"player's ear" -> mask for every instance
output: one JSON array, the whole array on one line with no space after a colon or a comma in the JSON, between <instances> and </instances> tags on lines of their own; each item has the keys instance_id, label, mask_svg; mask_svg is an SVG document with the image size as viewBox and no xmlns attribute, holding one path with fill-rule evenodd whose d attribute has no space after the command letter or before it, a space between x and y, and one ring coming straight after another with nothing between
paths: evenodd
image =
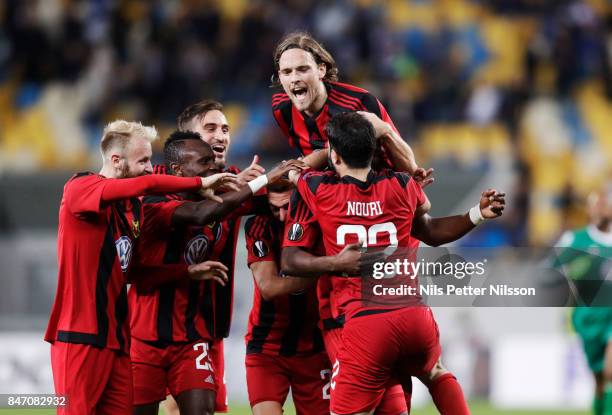
<instances>
[{"instance_id":1,"label":"player's ear","mask_svg":"<svg viewBox=\"0 0 612 415\"><path fill-rule=\"evenodd\" d=\"M174 175L177 176L181 177L184 175L181 167L180 164L176 163L170 163L170 168Z\"/></svg>"},{"instance_id":2,"label":"player's ear","mask_svg":"<svg viewBox=\"0 0 612 415\"><path fill-rule=\"evenodd\" d=\"M111 154L110 158L111 164L115 169L120 169L122 166L122 157L118 154Z\"/></svg>"},{"instance_id":3,"label":"player's ear","mask_svg":"<svg viewBox=\"0 0 612 415\"><path fill-rule=\"evenodd\" d=\"M319 79L322 80L323 80L326 74L326 70L327 70L326 66L324 63L320 63L318 66L318 71Z\"/></svg>"},{"instance_id":4,"label":"player's ear","mask_svg":"<svg viewBox=\"0 0 612 415\"><path fill-rule=\"evenodd\" d=\"M331 160L334 165L338 165L341 163L341 159L337 152L334 151L336 150L330 149L330 152Z\"/></svg>"}]
</instances>

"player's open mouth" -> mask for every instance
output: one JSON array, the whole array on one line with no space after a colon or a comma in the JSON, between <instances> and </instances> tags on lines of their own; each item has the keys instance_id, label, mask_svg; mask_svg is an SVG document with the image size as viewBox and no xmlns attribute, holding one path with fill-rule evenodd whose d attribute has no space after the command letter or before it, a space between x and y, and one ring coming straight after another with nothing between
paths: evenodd
<instances>
[{"instance_id":1,"label":"player's open mouth","mask_svg":"<svg viewBox=\"0 0 612 415\"><path fill-rule=\"evenodd\" d=\"M297 88L293 88L292 91L293 95L299 100L304 100L308 91L307 88L303 87L295 87Z\"/></svg>"},{"instance_id":2,"label":"player's open mouth","mask_svg":"<svg viewBox=\"0 0 612 415\"><path fill-rule=\"evenodd\" d=\"M213 152L214 152L216 157L222 157L224 154L225 150L225 146L218 144L212 146Z\"/></svg>"}]
</instances>

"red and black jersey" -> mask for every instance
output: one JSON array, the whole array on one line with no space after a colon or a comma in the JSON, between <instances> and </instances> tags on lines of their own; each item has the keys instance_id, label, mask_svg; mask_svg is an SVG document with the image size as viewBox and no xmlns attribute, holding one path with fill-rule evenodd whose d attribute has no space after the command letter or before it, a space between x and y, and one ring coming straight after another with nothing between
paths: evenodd
<instances>
[{"instance_id":1,"label":"red and black jersey","mask_svg":"<svg viewBox=\"0 0 612 415\"><path fill-rule=\"evenodd\" d=\"M265 300L262 296L258 287L255 282L253 306L249 318L248 331L245 338L247 346L247 354L261 353L285 356L291 356L319 352L323 350L323 343L321 334L317 325L319 318L316 291L311 289L283 296L270 300ZM245 224L246 247L248 254L248 265L263 261L271 261L275 263L278 271L280 268L280 258L284 228L283 223L268 215L250 217Z\"/></svg>"},{"instance_id":2,"label":"red and black jersey","mask_svg":"<svg viewBox=\"0 0 612 415\"><path fill-rule=\"evenodd\" d=\"M368 248L374 248L392 246L403 248L407 253L412 246L410 233L413 218L417 207L425 202L426 198L421 188L409 175L388 170L377 173L371 170L365 183L350 176L340 177L333 172L308 172L302 175L298 181L298 191L320 227L326 255L334 255L340 252L345 245L363 240ZM388 305L374 306L363 306L363 278L333 276L331 280L332 287L331 300L332 313L335 318L344 314L347 319L365 308L395 308ZM302 231L299 221L289 231L288 240L297 239Z\"/></svg>"},{"instance_id":3,"label":"red and black jersey","mask_svg":"<svg viewBox=\"0 0 612 415\"><path fill-rule=\"evenodd\" d=\"M76 174L65 184L59 212L58 247L59 276L57 292L45 338L49 342L59 341L92 345L103 348L128 350L129 340L126 280L135 241L138 237L142 213L139 198L134 198L108 204L102 203L102 193L106 178L89 172Z\"/></svg>"},{"instance_id":4,"label":"red and black jersey","mask_svg":"<svg viewBox=\"0 0 612 415\"><path fill-rule=\"evenodd\" d=\"M306 250L318 256L325 256L325 250L321 238L321 230L317 220L296 189L292 195L290 200L288 213L285 222L285 228L283 242L283 247L298 247ZM330 302L331 286L331 280L329 275L322 275L318 277L317 286L317 297L319 306L320 328L324 330L338 328L342 327L344 323L344 315L338 315L335 319L332 314Z\"/></svg>"},{"instance_id":5,"label":"red and black jersey","mask_svg":"<svg viewBox=\"0 0 612 415\"><path fill-rule=\"evenodd\" d=\"M302 155L308 155L313 152L327 147L328 138L325 133L325 128L329 120L335 115L339 113L358 111L372 112L396 129L386 110L377 98L364 89L347 84L336 82L325 82L328 97L321 111L315 117L310 117L304 113L300 112L293 106L289 97L286 93L277 93L272 96L272 110L275 119L291 146L297 148Z\"/></svg>"}]
</instances>

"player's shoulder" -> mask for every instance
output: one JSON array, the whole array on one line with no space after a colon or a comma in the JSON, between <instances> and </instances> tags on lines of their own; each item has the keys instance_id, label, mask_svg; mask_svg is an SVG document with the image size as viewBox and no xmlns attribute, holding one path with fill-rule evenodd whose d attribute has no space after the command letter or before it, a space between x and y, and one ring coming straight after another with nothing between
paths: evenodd
<instances>
[{"instance_id":1,"label":"player's shoulder","mask_svg":"<svg viewBox=\"0 0 612 415\"><path fill-rule=\"evenodd\" d=\"M249 237L255 239L262 239L267 236L269 236L270 231L269 231L272 218L267 215L255 215L247 219L245 223L245 234Z\"/></svg>"},{"instance_id":2,"label":"player's shoulder","mask_svg":"<svg viewBox=\"0 0 612 415\"><path fill-rule=\"evenodd\" d=\"M289 209L288 216L290 220L295 221L303 221L308 219L313 216L312 211L307 207L306 203L297 189L292 192L289 204Z\"/></svg>"},{"instance_id":3,"label":"player's shoulder","mask_svg":"<svg viewBox=\"0 0 612 415\"><path fill-rule=\"evenodd\" d=\"M330 82L329 84L333 93L330 93L330 96L335 96L343 102L358 104L356 109L363 110L374 113L380 116L381 110L380 112L379 102L377 98L367 90L350 84L335 82Z\"/></svg>"},{"instance_id":4,"label":"player's shoulder","mask_svg":"<svg viewBox=\"0 0 612 415\"><path fill-rule=\"evenodd\" d=\"M97 182L101 182L106 179L102 176L92 172L86 171L84 172L75 173L75 174L69 178L65 185L65 189L78 189L84 186L88 187L93 185Z\"/></svg>"},{"instance_id":5,"label":"player's shoulder","mask_svg":"<svg viewBox=\"0 0 612 415\"><path fill-rule=\"evenodd\" d=\"M304 173L301 178L305 182L312 193L315 194L322 184L336 184L340 182L340 179L335 172L331 171L332 170L322 171L311 170Z\"/></svg>"},{"instance_id":6,"label":"player's shoulder","mask_svg":"<svg viewBox=\"0 0 612 415\"><path fill-rule=\"evenodd\" d=\"M91 179L89 180L96 179L101 179L104 177L89 171L85 171L83 172L79 172L74 174L69 178L68 182L71 182L76 180Z\"/></svg>"},{"instance_id":7,"label":"player's shoulder","mask_svg":"<svg viewBox=\"0 0 612 415\"><path fill-rule=\"evenodd\" d=\"M581 229L565 231L554 245L554 246L559 247L569 247L573 245L576 240L581 234L586 232L586 228Z\"/></svg>"},{"instance_id":8,"label":"player's shoulder","mask_svg":"<svg viewBox=\"0 0 612 415\"><path fill-rule=\"evenodd\" d=\"M286 93L282 92L281 93L277 93L272 95L272 108L273 110L277 110L290 109L291 107L291 102L289 97Z\"/></svg>"}]
</instances>

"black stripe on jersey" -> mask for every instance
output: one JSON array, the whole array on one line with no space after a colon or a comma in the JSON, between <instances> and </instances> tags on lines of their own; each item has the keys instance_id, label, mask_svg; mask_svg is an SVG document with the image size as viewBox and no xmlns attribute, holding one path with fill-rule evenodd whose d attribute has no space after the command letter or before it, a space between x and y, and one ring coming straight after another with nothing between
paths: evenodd
<instances>
[{"instance_id":1,"label":"black stripe on jersey","mask_svg":"<svg viewBox=\"0 0 612 415\"><path fill-rule=\"evenodd\" d=\"M345 96L341 95L337 92L333 90L328 95L329 99L335 101L339 105L349 110L354 111L361 108L361 106L358 100L352 100Z\"/></svg>"},{"instance_id":2,"label":"black stripe on jersey","mask_svg":"<svg viewBox=\"0 0 612 415\"><path fill-rule=\"evenodd\" d=\"M324 350L324 343L320 329L316 326L314 326L312 334L313 344L312 353L316 353L320 352Z\"/></svg>"},{"instance_id":3,"label":"black stripe on jersey","mask_svg":"<svg viewBox=\"0 0 612 415\"><path fill-rule=\"evenodd\" d=\"M189 285L188 296L188 301L185 313L185 320L186 336L189 341L193 341L201 338L201 336L198 332L195 325L195 315L196 317L201 281L190 281Z\"/></svg>"},{"instance_id":4,"label":"black stripe on jersey","mask_svg":"<svg viewBox=\"0 0 612 415\"><path fill-rule=\"evenodd\" d=\"M99 336L96 334L79 332L71 331L58 331L57 336L57 340L63 342L70 343L85 344L94 345L98 347L105 347L99 344Z\"/></svg>"},{"instance_id":5,"label":"black stripe on jersey","mask_svg":"<svg viewBox=\"0 0 612 415\"><path fill-rule=\"evenodd\" d=\"M162 285L159 289L157 323L157 332L158 340L170 342L173 340L173 311L175 295L175 287L173 283Z\"/></svg>"},{"instance_id":6,"label":"black stripe on jersey","mask_svg":"<svg viewBox=\"0 0 612 415\"><path fill-rule=\"evenodd\" d=\"M307 207L300 194L297 190L294 190L291 197L289 206L290 210L290 216L293 220L298 222L306 220L312 217L312 212Z\"/></svg>"},{"instance_id":7,"label":"black stripe on jersey","mask_svg":"<svg viewBox=\"0 0 612 415\"><path fill-rule=\"evenodd\" d=\"M329 184L335 184L339 183L339 177L335 175L321 174L309 176L306 180L308 186L312 193L315 194L318 188L322 183Z\"/></svg>"},{"instance_id":8,"label":"black stripe on jersey","mask_svg":"<svg viewBox=\"0 0 612 415\"><path fill-rule=\"evenodd\" d=\"M92 172L79 172L75 174L74 174L70 180L74 180L74 179L86 176L94 175L94 173Z\"/></svg>"},{"instance_id":9,"label":"black stripe on jersey","mask_svg":"<svg viewBox=\"0 0 612 415\"><path fill-rule=\"evenodd\" d=\"M323 136L319 130L318 126L314 118L304 115L305 124L307 128L308 136L309 143L313 151L314 150L320 150L325 148L325 140L322 138Z\"/></svg>"},{"instance_id":10,"label":"black stripe on jersey","mask_svg":"<svg viewBox=\"0 0 612 415\"><path fill-rule=\"evenodd\" d=\"M213 295L213 284L217 284L213 281L205 281L203 290L203 294L202 299L200 303L199 311L205 323L207 331L210 335L214 336L215 330L214 310Z\"/></svg>"},{"instance_id":11,"label":"black stripe on jersey","mask_svg":"<svg viewBox=\"0 0 612 415\"><path fill-rule=\"evenodd\" d=\"M228 280L225 286L216 285L215 290L216 295L215 298L215 338L228 337L230 326L234 278L234 259L237 233L236 231L240 225L240 219L233 221L228 221L229 226L228 237L222 251L219 256L219 261L226 265L228 269L227 273Z\"/></svg>"},{"instance_id":12,"label":"black stripe on jersey","mask_svg":"<svg viewBox=\"0 0 612 415\"><path fill-rule=\"evenodd\" d=\"M247 345L247 354L261 353L266 340L274 323L276 311L273 301L266 301L261 298L258 320L260 322L252 328L252 338Z\"/></svg>"},{"instance_id":13,"label":"black stripe on jersey","mask_svg":"<svg viewBox=\"0 0 612 415\"><path fill-rule=\"evenodd\" d=\"M296 353L298 345L301 330L302 330L307 304L307 297L303 292L302 294L289 296L289 323L282 338L279 353L282 356L292 356Z\"/></svg>"},{"instance_id":14,"label":"black stripe on jersey","mask_svg":"<svg viewBox=\"0 0 612 415\"><path fill-rule=\"evenodd\" d=\"M176 264L180 262L181 257L182 253L183 235L184 229L176 229L171 232L169 237L166 243L166 250L164 254L163 263L166 264Z\"/></svg>"},{"instance_id":15,"label":"black stripe on jersey","mask_svg":"<svg viewBox=\"0 0 612 415\"><path fill-rule=\"evenodd\" d=\"M257 235L256 231L257 227L257 222L258 216L251 216L245 223L244 230L245 228L245 234L255 239L257 239Z\"/></svg>"},{"instance_id":16,"label":"black stripe on jersey","mask_svg":"<svg viewBox=\"0 0 612 415\"><path fill-rule=\"evenodd\" d=\"M115 304L115 317L117 326L116 327L116 336L119 344L119 348L123 350L126 344L126 340L123 333L123 327L128 315L127 288L125 285L123 285Z\"/></svg>"},{"instance_id":17,"label":"black stripe on jersey","mask_svg":"<svg viewBox=\"0 0 612 415\"><path fill-rule=\"evenodd\" d=\"M280 104L276 110L279 111L280 114L288 129L290 137L293 140L294 146L298 148L303 154L303 150L300 145L300 141L299 137L295 132L292 117L293 119L292 110L292 105L290 101L286 101Z\"/></svg>"},{"instance_id":18,"label":"black stripe on jersey","mask_svg":"<svg viewBox=\"0 0 612 415\"><path fill-rule=\"evenodd\" d=\"M378 101L373 95L369 94L364 94L361 99L361 102L367 111L373 113L382 118L382 115L380 107Z\"/></svg>"},{"instance_id":19,"label":"black stripe on jersey","mask_svg":"<svg viewBox=\"0 0 612 415\"><path fill-rule=\"evenodd\" d=\"M167 196L157 195L150 195L148 196L144 196L143 199L143 203L148 204L152 204L166 202L170 201L170 200Z\"/></svg>"},{"instance_id":20,"label":"black stripe on jersey","mask_svg":"<svg viewBox=\"0 0 612 415\"><path fill-rule=\"evenodd\" d=\"M409 174L402 172L392 172L393 175L398 181L403 188L405 188L411 179L411 177Z\"/></svg>"},{"instance_id":21,"label":"black stripe on jersey","mask_svg":"<svg viewBox=\"0 0 612 415\"><path fill-rule=\"evenodd\" d=\"M110 220L100 253L96 282L96 314L98 326L98 340L96 345L100 347L105 347L108 339L109 321L107 312L108 298L108 285L117 254L114 237L113 221Z\"/></svg>"}]
</instances>

